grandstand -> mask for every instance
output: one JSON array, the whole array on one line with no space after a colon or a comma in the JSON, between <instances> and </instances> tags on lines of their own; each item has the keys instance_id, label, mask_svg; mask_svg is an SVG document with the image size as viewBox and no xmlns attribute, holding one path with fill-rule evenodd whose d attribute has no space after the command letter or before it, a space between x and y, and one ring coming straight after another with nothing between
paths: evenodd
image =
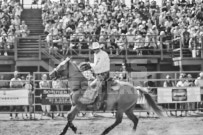
<instances>
[{"instance_id":1,"label":"grandstand","mask_svg":"<svg viewBox=\"0 0 203 135\"><path fill-rule=\"evenodd\" d=\"M161 35L161 31L153 32L149 32L151 28L149 19L151 19L151 24L156 28L160 28L159 23L154 21L162 14L163 7L161 8L157 6L148 8L151 9L142 14L140 10L136 11L136 7L135 3L130 5L134 8L132 10L121 3L115 3L115 5L123 10L123 12L127 11L130 17L126 17L122 14L122 18L115 20L120 22L121 19L125 19L125 23L131 16L135 22L140 20L136 20L136 16L131 13L135 10L141 20L141 24L136 27L142 30L138 32L134 32L136 28L131 24L127 24L127 31L123 30L119 26L115 26L117 29L114 35L117 34L118 38L123 36L126 37L126 41L118 40L115 38L117 46L124 46L124 49L120 48L108 47L109 44L113 44L110 39L114 27L113 25L111 30L102 26L102 20L100 25L105 32L105 35L101 35L100 31L91 33L92 35L90 39L88 31L79 32L81 27L79 25L86 27L86 22L93 24L91 19L84 23L84 19L87 15L79 19L80 24L75 20L73 20L75 24L73 29L72 26L65 26L65 34L66 42L63 40L56 44L59 46L62 44L62 49L66 49L66 53L58 47L56 52L53 47L52 52L54 49L54 54L50 53L51 48L55 43L52 41L59 35L46 30L47 21L54 25L64 21L63 18L70 15L74 16L73 11L77 11L79 15L81 13L75 9L78 9L79 2L65 5L63 1L56 3L52 3L40 1L37 6L36 3L32 4L29 9L23 3L23 1L19 1L22 9L20 20L25 22L28 28L28 36L18 35L16 36L13 48L9 49L7 48L8 55L4 56L5 47L0 48L2 52L0 58L0 72L10 72L16 70L23 72L44 72L52 70L61 60L68 56L70 57L79 63L83 61L92 60L93 58L92 52L88 48L82 49L79 47L69 47L75 45L77 46L86 44L90 45L95 39L107 47L102 48L109 53L111 60L111 71L119 71L119 70L124 62L127 66L127 70L130 72L153 71L177 71L181 70L188 71L203 71L203 46L201 41L198 48L192 50L184 47L180 34L177 39L172 32L168 34L165 29L165 35ZM112 4L110 0L106 4L102 3L99 8L106 10L100 17L104 14L103 18L108 17L108 13L113 12L118 9L112 9ZM61 13L56 14L59 16L54 16L54 10L51 14L51 8L54 5L62 5ZM156 47L145 48L145 44L156 44ZM86 8L90 10L95 8L88 7L88 1L85 1ZM136 48L136 44L144 44L144 47ZM134 33L138 33L136 35L129 33L131 27ZM112 18L105 20L109 25ZM145 26L149 27L148 30L143 31ZM84 36L84 40L80 41L80 36ZM139 38L140 36L145 40L133 39L135 38ZM65 7L69 7L69 10L63 11ZM76 34L77 39L72 40ZM87 13L86 9L80 9ZM149 12L154 11L156 15ZM47 39L51 34L51 39ZM64 34L63 25L62 27L63 34ZM1 37L3 37L3 33L1 33ZM201 39L201 35L197 35ZM68 30L70 30L70 35L69 35ZM135 47L130 47L131 44ZM156 17L155 20L151 18ZM140 32L144 32L141 35ZM68 46L68 49L64 48ZM121 26L126 27L121 24ZM59 24L57 28L59 29ZM94 35L96 35L94 40Z\"/></svg>"}]
</instances>

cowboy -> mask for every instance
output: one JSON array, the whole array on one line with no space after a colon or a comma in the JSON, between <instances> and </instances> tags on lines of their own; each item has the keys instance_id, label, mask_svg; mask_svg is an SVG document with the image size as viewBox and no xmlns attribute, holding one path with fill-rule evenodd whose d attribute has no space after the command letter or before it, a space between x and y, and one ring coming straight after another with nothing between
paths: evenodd
<instances>
[{"instance_id":1,"label":"cowboy","mask_svg":"<svg viewBox=\"0 0 203 135\"><path fill-rule=\"evenodd\" d=\"M110 69L110 60L108 55L105 51L101 50L102 46L97 42L95 42L91 45L93 46L89 49L92 49L94 52L94 63L90 63L91 66L93 70L96 75L96 76L100 75L102 76L104 80L108 78L109 73Z\"/></svg>"},{"instance_id":2,"label":"cowboy","mask_svg":"<svg viewBox=\"0 0 203 135\"><path fill-rule=\"evenodd\" d=\"M96 79L90 84L90 86L97 85L97 82L102 82L104 81L105 83L103 88L102 91L104 95L103 96L103 101L104 99L103 105L105 104L107 96L107 88L104 86L107 86L107 82L106 82L109 77L110 65L110 61L109 57L107 53L101 49L103 47L97 42L93 42L92 46L89 48L92 49L94 52L94 63L90 63L90 65L92 69L91 69L94 74Z\"/></svg>"}]
</instances>

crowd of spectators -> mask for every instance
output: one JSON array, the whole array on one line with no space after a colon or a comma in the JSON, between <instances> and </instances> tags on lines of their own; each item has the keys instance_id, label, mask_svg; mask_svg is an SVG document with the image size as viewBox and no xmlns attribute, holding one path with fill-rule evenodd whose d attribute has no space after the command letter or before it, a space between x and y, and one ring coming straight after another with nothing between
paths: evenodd
<instances>
[{"instance_id":1,"label":"crowd of spectators","mask_svg":"<svg viewBox=\"0 0 203 135\"><path fill-rule=\"evenodd\" d=\"M105 0L98 3L96 0L93 5L90 5L88 0L84 4L80 3L76 0L74 4L70 3L69 0L63 0L59 2L51 2L50 0L46 0L44 3L43 13L42 14L43 24L45 27L44 33L47 34L46 40L51 53L58 51L62 52L63 54L67 54L67 51L75 49L84 50L89 48L89 43L96 40L102 44L104 49L109 50L113 49L121 52L126 49L133 51L135 54L142 55L147 53L153 54L153 51L148 51L146 50L160 49L162 44L164 49L169 48L172 44L174 48L179 48L181 43L183 48L185 48L191 51L200 49L201 42L200 37L203 33L202 29L203 29L202 25L203 13L202 2L200 3L193 1L189 3L183 0L178 2L172 1L165 1L161 7L156 4L156 1L145 0L145 2L139 1L132 3L131 7L127 7L123 1L117 0ZM199 55L200 51L196 51L197 55Z\"/></svg>"},{"instance_id":2,"label":"crowd of spectators","mask_svg":"<svg viewBox=\"0 0 203 135\"><path fill-rule=\"evenodd\" d=\"M27 26L24 21L21 20L21 16L22 8L19 2L17 2L14 0L9 0L11 1L6 0L2 0L0 4L0 55L8 56L8 51L13 48L14 48L14 42L16 37L27 37L29 33L28 27Z\"/></svg>"}]
</instances>

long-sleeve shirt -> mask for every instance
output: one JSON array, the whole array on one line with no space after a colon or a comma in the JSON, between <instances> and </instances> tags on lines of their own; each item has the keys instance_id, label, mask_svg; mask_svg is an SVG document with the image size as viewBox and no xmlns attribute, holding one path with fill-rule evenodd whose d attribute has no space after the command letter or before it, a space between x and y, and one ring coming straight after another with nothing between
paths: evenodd
<instances>
[{"instance_id":1,"label":"long-sleeve shirt","mask_svg":"<svg viewBox=\"0 0 203 135\"><path fill-rule=\"evenodd\" d=\"M15 87L19 88L22 88L23 87L23 83L21 79L19 78L12 78L10 81L10 88L17 88Z\"/></svg>"},{"instance_id":2,"label":"long-sleeve shirt","mask_svg":"<svg viewBox=\"0 0 203 135\"><path fill-rule=\"evenodd\" d=\"M110 60L108 55L105 51L101 50L96 54L94 54L94 63L91 63L91 65L95 73L98 74L110 71Z\"/></svg>"}]
</instances>

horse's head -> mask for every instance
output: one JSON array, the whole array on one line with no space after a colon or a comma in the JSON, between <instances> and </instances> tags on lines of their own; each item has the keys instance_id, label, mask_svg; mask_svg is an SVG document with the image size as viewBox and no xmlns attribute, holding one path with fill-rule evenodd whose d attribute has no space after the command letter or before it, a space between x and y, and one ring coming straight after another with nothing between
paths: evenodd
<instances>
[{"instance_id":1,"label":"horse's head","mask_svg":"<svg viewBox=\"0 0 203 135\"><path fill-rule=\"evenodd\" d=\"M67 59L63 61L55 68L54 67L54 71L53 69L49 74L50 78L52 79L56 79L60 77L66 77L64 78L68 77L68 72L69 74L68 69L69 60L71 59L67 58Z\"/></svg>"},{"instance_id":2,"label":"horse's head","mask_svg":"<svg viewBox=\"0 0 203 135\"><path fill-rule=\"evenodd\" d=\"M67 79L69 84L69 87L72 89L80 89L81 87L81 83L86 82L87 80L82 73L80 69L75 62L71 61L68 57L67 59L60 63L54 70L50 72L50 75L49 73L51 79L55 79L59 77L62 77L63 79Z\"/></svg>"}]
</instances>

